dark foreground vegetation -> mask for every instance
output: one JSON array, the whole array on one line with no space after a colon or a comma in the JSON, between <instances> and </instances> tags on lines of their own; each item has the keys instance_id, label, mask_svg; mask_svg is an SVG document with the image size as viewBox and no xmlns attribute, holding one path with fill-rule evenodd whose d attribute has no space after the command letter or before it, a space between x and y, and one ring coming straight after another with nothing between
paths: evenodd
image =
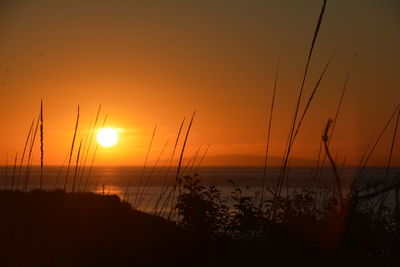
<instances>
[{"instance_id":1,"label":"dark foreground vegetation","mask_svg":"<svg viewBox=\"0 0 400 267\"><path fill-rule=\"evenodd\" d=\"M94 123L81 151L82 140L76 153L75 170L71 166L80 116L79 107L64 181L61 190L51 192L40 190L29 191L32 153L38 134L40 138L40 189L45 188L43 110L42 102L39 117L31 124L20 161L16 153L12 170L11 190L0 191L0 266L218 266L400 266L400 189L399 176L392 185L388 180L400 117L400 104L396 107L377 137L372 138L360 159L359 168L347 192L343 192L342 180L330 148L331 139L338 119L349 78L348 73L333 120L328 119L321 138L316 169L317 174L327 166L331 166L334 176L332 186L323 188L319 182L312 189L283 193L284 182L288 177L293 147L318 90L333 57L333 52L306 100L304 94L310 65L327 4L324 0L316 25L303 74L277 183L274 188L267 188L266 181L268 171L269 143L279 71L278 61L268 122L264 170L259 196L249 196L233 184L233 191L228 199L223 198L217 187L204 187L195 174L208 148L200 158L197 167L193 169L200 148L186 166L182 165L185 149L195 114L190 119L185 136L183 132L184 118L179 129L165 176L164 182L168 180L173 160L178 153L179 138L184 135L175 179L169 184L164 183L153 212L159 216L151 215L138 211L152 185L152 174L158 163L158 158L149 175L144 175L149 154L157 128L153 132L133 201L128 199L132 180L126 186L122 202L119 197L87 193L97 149L96 144L90 163L86 164L100 112L100 105ZM375 149L393 121L395 122L384 181L370 188L358 189L357 184ZM4 185L7 189L7 165ZM53 188L59 188L58 176Z\"/></svg>"},{"instance_id":2,"label":"dark foreground vegetation","mask_svg":"<svg viewBox=\"0 0 400 267\"><path fill-rule=\"evenodd\" d=\"M184 177L176 202L176 215L172 221L134 210L130 204L122 201L116 196L99 195L91 193L67 193L60 191L48 192L37 190L24 193L17 191L0 191L0 255L0 266L271 266L346 266L396 266L400 260L400 235L399 226L400 218L398 210L371 205L372 199L347 199L340 203L332 192L320 190L321 195L317 197L313 191L305 190L272 200L266 200L261 206L258 198L247 196L238 188L234 187L230 199L223 199L218 188L202 186L198 178ZM317 204L316 197L320 199Z\"/></svg>"}]
</instances>

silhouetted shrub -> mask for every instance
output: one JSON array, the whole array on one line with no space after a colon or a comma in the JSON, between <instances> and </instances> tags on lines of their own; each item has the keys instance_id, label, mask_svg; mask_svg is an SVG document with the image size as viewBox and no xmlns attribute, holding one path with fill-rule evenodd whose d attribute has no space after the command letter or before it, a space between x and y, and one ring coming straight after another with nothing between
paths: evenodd
<instances>
[{"instance_id":1,"label":"silhouetted shrub","mask_svg":"<svg viewBox=\"0 0 400 267\"><path fill-rule=\"evenodd\" d=\"M203 186L198 176L192 177L187 176L182 179L183 184L176 207L179 217L178 224L185 230L213 238L224 236L234 240L251 242L247 245L261 243L267 249L272 249L276 252L283 251L290 245L290 250L295 251L299 255L314 257L313 261L317 262L332 258L332 264L341 265L351 263L369 265L396 262L400 250L400 212L382 205L378 210L376 200L351 198L352 194L340 204L335 192L331 188L307 189L292 192L286 195L267 200L261 205L257 194L249 195L231 181L233 189L228 200L222 200L220 191L214 186Z\"/></svg>"},{"instance_id":2,"label":"silhouetted shrub","mask_svg":"<svg viewBox=\"0 0 400 267\"><path fill-rule=\"evenodd\" d=\"M250 196L244 195L241 189L235 185L233 181L228 181L233 185L233 189L234 189L231 193L232 208L230 210L230 219L229 224L230 236L236 239L257 239L266 233L269 224L269 220L267 219L267 215L259 204L258 200L256 196Z\"/></svg>"},{"instance_id":3,"label":"silhouetted shrub","mask_svg":"<svg viewBox=\"0 0 400 267\"><path fill-rule=\"evenodd\" d=\"M198 233L207 236L214 236L224 234L226 233L226 227L229 214L228 213L229 208L227 206L225 201L221 200L221 193L214 185L207 188L201 185L199 180L196 175L194 178L186 175L183 179L183 189L178 197L178 201L176 207L178 214L182 217L179 223L185 230Z\"/></svg>"}]
</instances>

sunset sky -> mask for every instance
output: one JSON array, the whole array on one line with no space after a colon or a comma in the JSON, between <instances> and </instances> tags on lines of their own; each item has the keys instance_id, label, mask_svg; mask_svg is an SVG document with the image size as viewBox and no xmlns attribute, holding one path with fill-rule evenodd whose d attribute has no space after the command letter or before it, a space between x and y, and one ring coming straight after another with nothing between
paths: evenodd
<instances>
[{"instance_id":1,"label":"sunset sky","mask_svg":"<svg viewBox=\"0 0 400 267\"><path fill-rule=\"evenodd\" d=\"M102 102L101 121L108 115L106 126L118 129L120 136L117 145L99 150L97 163L107 165L138 165L143 163L154 125L158 126L150 158L154 160L168 139L170 143L164 156L168 157L183 117L189 120L193 110L197 111L188 144L187 157L191 156L202 144L202 152L210 142L209 156L234 155L263 155L265 148L267 116L271 100L277 57L281 66L278 83L275 113L273 119L270 156L282 156L312 36L321 6L321 0L158 0L69 1L53 0L1 0L0 5L0 87L1 92L0 165L22 150L31 122L39 113L41 97L44 103L45 151L45 164L57 165L62 164L70 148L75 124L77 104L82 109L77 142L86 135L90 120L95 116L98 106ZM329 0L306 85L303 107L319 74L334 49L335 56L295 143L293 157L316 160L324 124L334 116L346 75L350 71L349 85L331 145L332 152L341 163L346 158L347 164L355 164L371 137L379 133L400 100L400 3L396 0ZM385 164L393 131L392 123L370 164ZM396 146L394 163L400 165L400 139ZM37 146L34 156L34 165L39 163L39 150Z\"/></svg>"}]
</instances>

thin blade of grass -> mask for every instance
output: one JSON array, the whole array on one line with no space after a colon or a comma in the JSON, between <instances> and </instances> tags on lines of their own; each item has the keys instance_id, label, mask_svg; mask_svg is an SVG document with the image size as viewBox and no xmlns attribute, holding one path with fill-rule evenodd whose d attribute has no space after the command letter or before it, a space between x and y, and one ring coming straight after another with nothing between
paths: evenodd
<instances>
[{"instance_id":1,"label":"thin blade of grass","mask_svg":"<svg viewBox=\"0 0 400 267\"><path fill-rule=\"evenodd\" d=\"M43 130L43 101L41 98L40 113L40 151L41 155L40 160L40 190L44 189L43 188L43 172L44 154L44 149Z\"/></svg>"},{"instance_id":2,"label":"thin blade of grass","mask_svg":"<svg viewBox=\"0 0 400 267\"><path fill-rule=\"evenodd\" d=\"M75 191L76 182L78 169L79 163L79 159L81 151L82 141L82 140L81 138L77 154L75 169L73 181L72 186L72 193L76 192Z\"/></svg>"},{"instance_id":3,"label":"thin blade of grass","mask_svg":"<svg viewBox=\"0 0 400 267\"><path fill-rule=\"evenodd\" d=\"M93 153L93 155L91 163L88 174L86 181L85 186L83 191L86 192L88 187L89 182L91 177L91 175L95 160L99 145L97 142L95 149ZM107 120L107 115L106 115L103 122L102 127L103 129L105 125Z\"/></svg>"},{"instance_id":4,"label":"thin blade of grass","mask_svg":"<svg viewBox=\"0 0 400 267\"><path fill-rule=\"evenodd\" d=\"M72 158L75 142L77 132L79 123L80 112L80 108L78 104L77 112L77 116L76 120L74 133L71 146L69 157L66 174L64 185L64 191L66 191L68 182L69 175L69 171Z\"/></svg>"},{"instance_id":5,"label":"thin blade of grass","mask_svg":"<svg viewBox=\"0 0 400 267\"><path fill-rule=\"evenodd\" d=\"M90 152L90 150L93 140L94 135L97 125L99 116L101 111L102 105L102 103L100 103L99 106L94 123L92 131L90 137L89 143L86 150L86 153L84 149L84 154L85 156L83 161L83 165L81 173L81 177L80 180L82 180L83 179L86 167L87 158ZM101 127L104 127L104 123L103 126ZM96 150L97 152L97 149ZM80 185L79 186L80 188ZM79 191L79 188L78 189Z\"/></svg>"},{"instance_id":6,"label":"thin blade of grass","mask_svg":"<svg viewBox=\"0 0 400 267\"><path fill-rule=\"evenodd\" d=\"M28 145L29 140L32 133L33 127L35 120L36 119L34 119L31 124L27 137L25 143L22 155L19 167L18 176L17 176L15 189L18 190L19 184L19 182L21 174L23 163L25 157L26 149Z\"/></svg>"},{"instance_id":7,"label":"thin blade of grass","mask_svg":"<svg viewBox=\"0 0 400 267\"><path fill-rule=\"evenodd\" d=\"M272 124L273 115L275 99L276 92L279 73L280 64L280 60L278 56L277 63L275 77L272 96L271 105L269 113L268 125L267 130L267 140L266 145L265 156L263 174L261 191L260 202L260 203L261 210L264 202L265 186L267 170L268 163L269 149L270 139Z\"/></svg>"},{"instance_id":8,"label":"thin blade of grass","mask_svg":"<svg viewBox=\"0 0 400 267\"><path fill-rule=\"evenodd\" d=\"M291 129L290 129L288 141L283 163L282 170L278 181L280 185L277 187L276 191L277 191L274 195L280 196L280 192L282 187L281 184L281 180L283 179L290 154L291 150L291 146L293 143L293 137L297 120L298 114L306 80L308 74L309 68L313 53L316 42L325 12L327 3L327 0L324 0L315 29L308 55L304 72L303 77L300 88L298 97L297 99L295 111L293 116Z\"/></svg>"},{"instance_id":9,"label":"thin blade of grass","mask_svg":"<svg viewBox=\"0 0 400 267\"><path fill-rule=\"evenodd\" d=\"M142 182L143 178L146 168L149 156L154 138L157 129L157 125L155 125L151 138L147 152L144 164L142 169L141 174L139 178L139 182L137 188L134 201L133 204L133 206L135 206L138 198L139 196L140 189ZM124 194L124 199L127 200L128 196L128 191L132 181L132 176L128 183Z\"/></svg>"},{"instance_id":10,"label":"thin blade of grass","mask_svg":"<svg viewBox=\"0 0 400 267\"><path fill-rule=\"evenodd\" d=\"M192 125L196 112L197 111L194 111L190 121L188 127L181 151L179 160L177 168L176 176L174 185L173 189L171 205L171 211L169 216L169 220L171 217L174 204L175 196L176 189L179 181L179 176L180 174L182 161L186 146L187 142L190 132Z\"/></svg>"},{"instance_id":11,"label":"thin blade of grass","mask_svg":"<svg viewBox=\"0 0 400 267\"><path fill-rule=\"evenodd\" d=\"M30 176L31 162L33 149L35 142L37 134L39 123L40 118L38 117L37 121L36 119L36 124L34 134L32 135L29 152L28 156L28 160L27 169L25 175L25 177L23 191L26 192L28 187Z\"/></svg>"},{"instance_id":12,"label":"thin blade of grass","mask_svg":"<svg viewBox=\"0 0 400 267\"><path fill-rule=\"evenodd\" d=\"M168 178L172 164L172 162L173 162L176 150L180 137L183 127L184 123L186 118L184 117L179 128L179 130L175 142L168 166L164 179L163 184L161 188L160 194L153 209L156 214L158 206L161 200L168 190L173 184L174 183L167 183ZM167 195L166 202L167 202L170 197L170 196L172 193L172 191L170 191L171 193ZM169 184L168 185L168 186L165 185Z\"/></svg>"},{"instance_id":13,"label":"thin blade of grass","mask_svg":"<svg viewBox=\"0 0 400 267\"><path fill-rule=\"evenodd\" d=\"M352 186L354 186L360 177L366 166L375 149L379 143L382 137L386 131L389 125L394 118L396 114L400 108L400 104L398 105L397 105L394 111L389 118L373 145L371 149L365 158L364 161L358 171L358 172L353 180Z\"/></svg>"},{"instance_id":14,"label":"thin blade of grass","mask_svg":"<svg viewBox=\"0 0 400 267\"><path fill-rule=\"evenodd\" d=\"M139 200L138 201L136 208L137 210L140 207L148 192L154 183L154 180L152 180L153 174L162 156L165 151L169 141L168 140L165 144L156 160L156 161L147 178L143 186L143 189Z\"/></svg>"}]
</instances>

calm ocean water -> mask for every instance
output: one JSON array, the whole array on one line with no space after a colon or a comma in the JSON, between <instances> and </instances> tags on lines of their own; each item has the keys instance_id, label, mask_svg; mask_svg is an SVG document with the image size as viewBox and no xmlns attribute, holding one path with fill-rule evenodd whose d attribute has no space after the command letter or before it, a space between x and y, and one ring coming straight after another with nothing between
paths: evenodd
<instances>
[{"instance_id":1,"label":"calm ocean water","mask_svg":"<svg viewBox=\"0 0 400 267\"><path fill-rule=\"evenodd\" d=\"M87 182L87 191L105 194L116 194L122 198L127 185L131 181L128 193L130 201L134 199L141 176L143 181L147 181L148 190L141 206L143 210L153 206L160 193L162 186L173 181L176 175L176 167L171 168L167 177L167 168L163 167L147 167L142 176L143 167L98 166L93 168L88 182L89 167L79 169L76 173L76 183L82 192ZM209 167L205 166L199 168L197 172L204 185L215 185L220 189L224 198L228 198L233 187L227 180L232 180L236 185L242 188L245 193L251 196L261 189L264 167ZM319 184L323 186L332 186L334 178L332 168L325 168L321 175L317 174L315 168L307 167L296 167L289 170L288 177L285 181L283 190L287 192L304 188L314 188ZM46 190L53 190L57 188L64 188L67 170L59 166L45 166L43 183ZM12 179L14 175L14 188L18 182L20 190L22 187L22 183L26 175L26 170L23 166L20 173L18 166L14 173L12 166L7 168L3 166L0 170L0 188L11 188ZM367 167L360 176L359 185L363 187L385 179L386 167ZM338 170L345 191L348 187L358 169L351 167L346 167ZM30 172L28 190L38 188L40 184L40 167L33 166ZM280 167L272 167L267 169L266 187L274 187L280 172ZM400 172L400 168L390 168L387 182L390 183L397 179ZM70 167L67 182L67 191L71 190L72 184L75 174L75 167ZM182 169L184 175L193 175L194 170Z\"/></svg>"}]
</instances>

